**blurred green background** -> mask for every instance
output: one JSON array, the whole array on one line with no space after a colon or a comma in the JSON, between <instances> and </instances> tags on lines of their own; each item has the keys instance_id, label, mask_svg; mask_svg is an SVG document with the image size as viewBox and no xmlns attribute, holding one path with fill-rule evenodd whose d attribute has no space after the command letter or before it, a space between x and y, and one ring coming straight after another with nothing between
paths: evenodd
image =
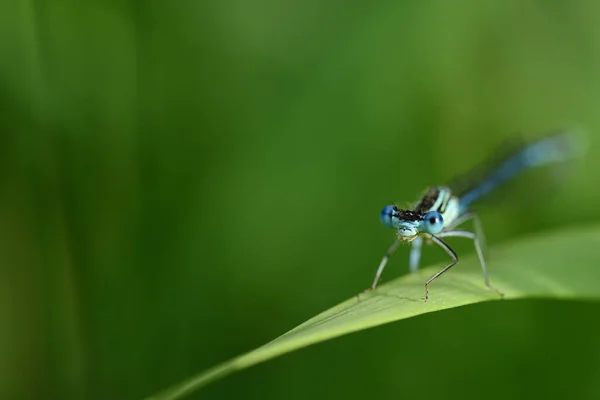
<instances>
[{"instance_id":1,"label":"blurred green background","mask_svg":"<svg viewBox=\"0 0 600 400\"><path fill-rule=\"evenodd\" d=\"M590 155L560 185L548 184L546 174L532 171L507 188L497 201L479 207L490 245L573 224L592 224L600 220L597 146L600 139L600 4L587 1L314 1L119 1L5 1L0 6L0 352L0 397L8 399L141 399L210 366L258 346L367 287L394 233L379 224L379 211L389 201L414 201L428 185L443 183L483 160L497 145L519 133L527 137L558 128L581 125L590 133ZM478 305L427 315L323 343L228 377L192 395L192 399L420 398L461 399L600 398L600 304L550 301L520 301ZM386 281L408 272L408 248L401 248L382 278ZM427 248L423 264L446 260L442 251ZM456 242L460 254L472 254L472 244ZM489 260L493 283L493 251Z\"/></svg>"}]
</instances>

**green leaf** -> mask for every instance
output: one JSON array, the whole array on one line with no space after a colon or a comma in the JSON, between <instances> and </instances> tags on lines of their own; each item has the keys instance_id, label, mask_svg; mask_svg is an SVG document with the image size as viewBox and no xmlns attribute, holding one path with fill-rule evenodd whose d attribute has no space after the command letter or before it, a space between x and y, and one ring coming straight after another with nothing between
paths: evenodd
<instances>
[{"instance_id":1,"label":"green leaf","mask_svg":"<svg viewBox=\"0 0 600 400\"><path fill-rule=\"evenodd\" d=\"M510 299L537 298L572 299L600 299L600 226L580 228L570 228L517 241L491 250L488 256L492 283L506 295L503 300L496 292L485 287L478 261L473 255L461 259L457 265L430 286L430 299L424 303L424 281L443 265L424 269L421 273L402 277L379 287L376 291L352 298L320 314L265 345L197 375L151 398L157 400L177 399L229 374L295 350L343 335L387 323L423 314L486 301L506 301Z\"/></svg>"}]
</instances>

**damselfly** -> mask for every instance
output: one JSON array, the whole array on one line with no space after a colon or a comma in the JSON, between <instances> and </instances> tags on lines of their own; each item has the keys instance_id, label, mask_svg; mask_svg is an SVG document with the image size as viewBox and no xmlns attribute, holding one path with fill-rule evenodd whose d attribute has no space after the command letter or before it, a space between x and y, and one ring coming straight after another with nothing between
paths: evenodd
<instances>
[{"instance_id":1,"label":"damselfly","mask_svg":"<svg viewBox=\"0 0 600 400\"><path fill-rule=\"evenodd\" d=\"M424 239L441 247L452 258L451 262L425 282L425 300L428 299L430 284L459 262L457 254L443 239L450 237L460 237L472 240L482 269L486 286L500 292L491 286L483 253L484 237L481 222L476 212L470 208L472 204L524 170L529 168L563 161L576 155L580 138L566 131L541 138L514 151L507 157L486 170L485 174L462 190L455 191L449 186L440 186L429 188L412 209L408 210L399 209L396 205L388 205L381 211L380 218L384 225L395 229L397 237L384 256L377 270L371 289L375 289L385 266L401 242L410 242L412 246L409 259L410 271L414 273L418 268ZM474 232L458 228L462 223L473 220Z\"/></svg>"}]
</instances>

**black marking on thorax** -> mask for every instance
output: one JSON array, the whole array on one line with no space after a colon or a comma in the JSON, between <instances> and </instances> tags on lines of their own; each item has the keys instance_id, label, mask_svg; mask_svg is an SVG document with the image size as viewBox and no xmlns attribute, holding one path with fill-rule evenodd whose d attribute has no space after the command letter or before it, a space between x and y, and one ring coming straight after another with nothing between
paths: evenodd
<instances>
[{"instance_id":1,"label":"black marking on thorax","mask_svg":"<svg viewBox=\"0 0 600 400\"><path fill-rule=\"evenodd\" d=\"M416 206L415 211L424 214L430 211L436 211L443 214L446 210L448 204L451 198L451 192L448 188L444 187L435 187L428 190Z\"/></svg>"},{"instance_id":2,"label":"black marking on thorax","mask_svg":"<svg viewBox=\"0 0 600 400\"><path fill-rule=\"evenodd\" d=\"M436 202L440 193L440 189L436 187L428 190L415 207L415 211L423 214L429 211Z\"/></svg>"}]
</instances>

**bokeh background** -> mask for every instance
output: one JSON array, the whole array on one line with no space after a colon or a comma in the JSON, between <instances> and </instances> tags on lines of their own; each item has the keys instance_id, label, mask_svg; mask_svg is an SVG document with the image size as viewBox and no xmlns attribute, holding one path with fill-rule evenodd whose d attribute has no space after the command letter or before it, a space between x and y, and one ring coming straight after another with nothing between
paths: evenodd
<instances>
[{"instance_id":1,"label":"bokeh background","mask_svg":"<svg viewBox=\"0 0 600 400\"><path fill-rule=\"evenodd\" d=\"M276 337L305 320L366 288L394 233L379 225L379 210L390 201L414 201L428 185L443 183L485 159L497 146L518 133L527 138L554 129L575 126L589 131L589 156L568 172L568 178L550 184L547 173L531 171L480 210L490 246L544 231L600 221L598 179L600 130L600 4L589 1L329 1L124 1L2 1L0 15L0 397L8 399L140 399ZM577 302L519 301L478 305L414 318L307 348L231 376L192 395L192 399L420 398L463 399L600 398L600 304ZM407 273L408 248L401 248L384 275L384 281ZM445 260L444 252L426 248L423 264ZM457 251L472 253L472 244L456 242Z\"/></svg>"}]
</instances>

